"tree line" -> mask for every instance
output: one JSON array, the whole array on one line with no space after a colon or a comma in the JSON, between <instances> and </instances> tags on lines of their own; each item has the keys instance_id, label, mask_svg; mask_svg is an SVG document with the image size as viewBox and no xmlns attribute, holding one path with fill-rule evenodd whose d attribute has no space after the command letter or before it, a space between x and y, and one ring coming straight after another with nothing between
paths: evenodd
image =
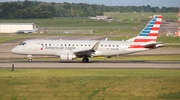
<instances>
[{"instance_id":1,"label":"tree line","mask_svg":"<svg viewBox=\"0 0 180 100\"><path fill-rule=\"evenodd\" d=\"M150 5L144 6L109 6L93 4L79 3L70 3L66 2L62 3L57 3L51 2L51 3L36 1L32 1L24 0L26 1L8 2L1 2L0 5L0 18L3 19L29 19L44 18L63 17L86 17L99 15L103 15L103 12L118 12L122 13L127 12L142 12L142 10L145 12L163 13L168 12L178 12L179 8L177 7L160 7L162 8L156 7L151 7Z\"/></svg>"}]
</instances>

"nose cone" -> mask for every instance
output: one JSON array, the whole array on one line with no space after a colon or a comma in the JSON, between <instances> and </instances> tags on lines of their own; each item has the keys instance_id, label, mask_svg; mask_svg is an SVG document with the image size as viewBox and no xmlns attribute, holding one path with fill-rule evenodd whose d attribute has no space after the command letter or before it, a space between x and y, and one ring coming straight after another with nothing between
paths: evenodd
<instances>
[{"instance_id":1,"label":"nose cone","mask_svg":"<svg viewBox=\"0 0 180 100\"><path fill-rule=\"evenodd\" d=\"M17 49L17 47L13 48L11 51L12 53L16 53Z\"/></svg>"}]
</instances>

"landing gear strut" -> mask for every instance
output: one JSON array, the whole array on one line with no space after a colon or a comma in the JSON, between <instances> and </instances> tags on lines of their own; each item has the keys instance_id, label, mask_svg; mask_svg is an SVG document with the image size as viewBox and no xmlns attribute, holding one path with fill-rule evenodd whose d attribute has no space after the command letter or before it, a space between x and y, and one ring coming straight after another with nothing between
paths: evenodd
<instances>
[{"instance_id":1,"label":"landing gear strut","mask_svg":"<svg viewBox=\"0 0 180 100\"><path fill-rule=\"evenodd\" d=\"M32 62L32 55L27 55L29 59L29 62Z\"/></svg>"},{"instance_id":2,"label":"landing gear strut","mask_svg":"<svg viewBox=\"0 0 180 100\"><path fill-rule=\"evenodd\" d=\"M84 63L90 62L89 61L88 57L84 57L82 60L83 64Z\"/></svg>"},{"instance_id":3,"label":"landing gear strut","mask_svg":"<svg viewBox=\"0 0 180 100\"><path fill-rule=\"evenodd\" d=\"M29 62L32 62L32 59L29 59Z\"/></svg>"}]
</instances>

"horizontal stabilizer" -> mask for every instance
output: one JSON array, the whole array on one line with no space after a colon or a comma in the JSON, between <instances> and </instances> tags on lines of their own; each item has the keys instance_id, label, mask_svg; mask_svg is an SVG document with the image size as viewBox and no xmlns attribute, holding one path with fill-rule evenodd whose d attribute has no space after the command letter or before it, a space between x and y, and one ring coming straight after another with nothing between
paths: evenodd
<instances>
[{"instance_id":1,"label":"horizontal stabilizer","mask_svg":"<svg viewBox=\"0 0 180 100\"><path fill-rule=\"evenodd\" d=\"M148 48L154 48L163 47L165 45L161 42L157 42L155 43L150 43L143 45L143 47Z\"/></svg>"}]
</instances>

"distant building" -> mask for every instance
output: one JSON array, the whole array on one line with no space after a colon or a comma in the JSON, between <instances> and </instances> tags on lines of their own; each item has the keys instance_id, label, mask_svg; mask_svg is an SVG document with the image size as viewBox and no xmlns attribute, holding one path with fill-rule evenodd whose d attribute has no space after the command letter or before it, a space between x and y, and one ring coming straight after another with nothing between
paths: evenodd
<instances>
[{"instance_id":1,"label":"distant building","mask_svg":"<svg viewBox=\"0 0 180 100\"><path fill-rule=\"evenodd\" d=\"M37 28L36 24L32 23L0 23L0 33L20 33L18 32L23 33L32 33L36 32Z\"/></svg>"},{"instance_id":2,"label":"distant building","mask_svg":"<svg viewBox=\"0 0 180 100\"><path fill-rule=\"evenodd\" d=\"M97 16L95 17L89 17L89 19L97 20L101 20L110 22L114 20L111 18L106 17L108 16Z\"/></svg>"},{"instance_id":3,"label":"distant building","mask_svg":"<svg viewBox=\"0 0 180 100\"><path fill-rule=\"evenodd\" d=\"M107 18L107 16L97 16L95 17L89 17L90 19L99 20L106 20Z\"/></svg>"}]
</instances>

